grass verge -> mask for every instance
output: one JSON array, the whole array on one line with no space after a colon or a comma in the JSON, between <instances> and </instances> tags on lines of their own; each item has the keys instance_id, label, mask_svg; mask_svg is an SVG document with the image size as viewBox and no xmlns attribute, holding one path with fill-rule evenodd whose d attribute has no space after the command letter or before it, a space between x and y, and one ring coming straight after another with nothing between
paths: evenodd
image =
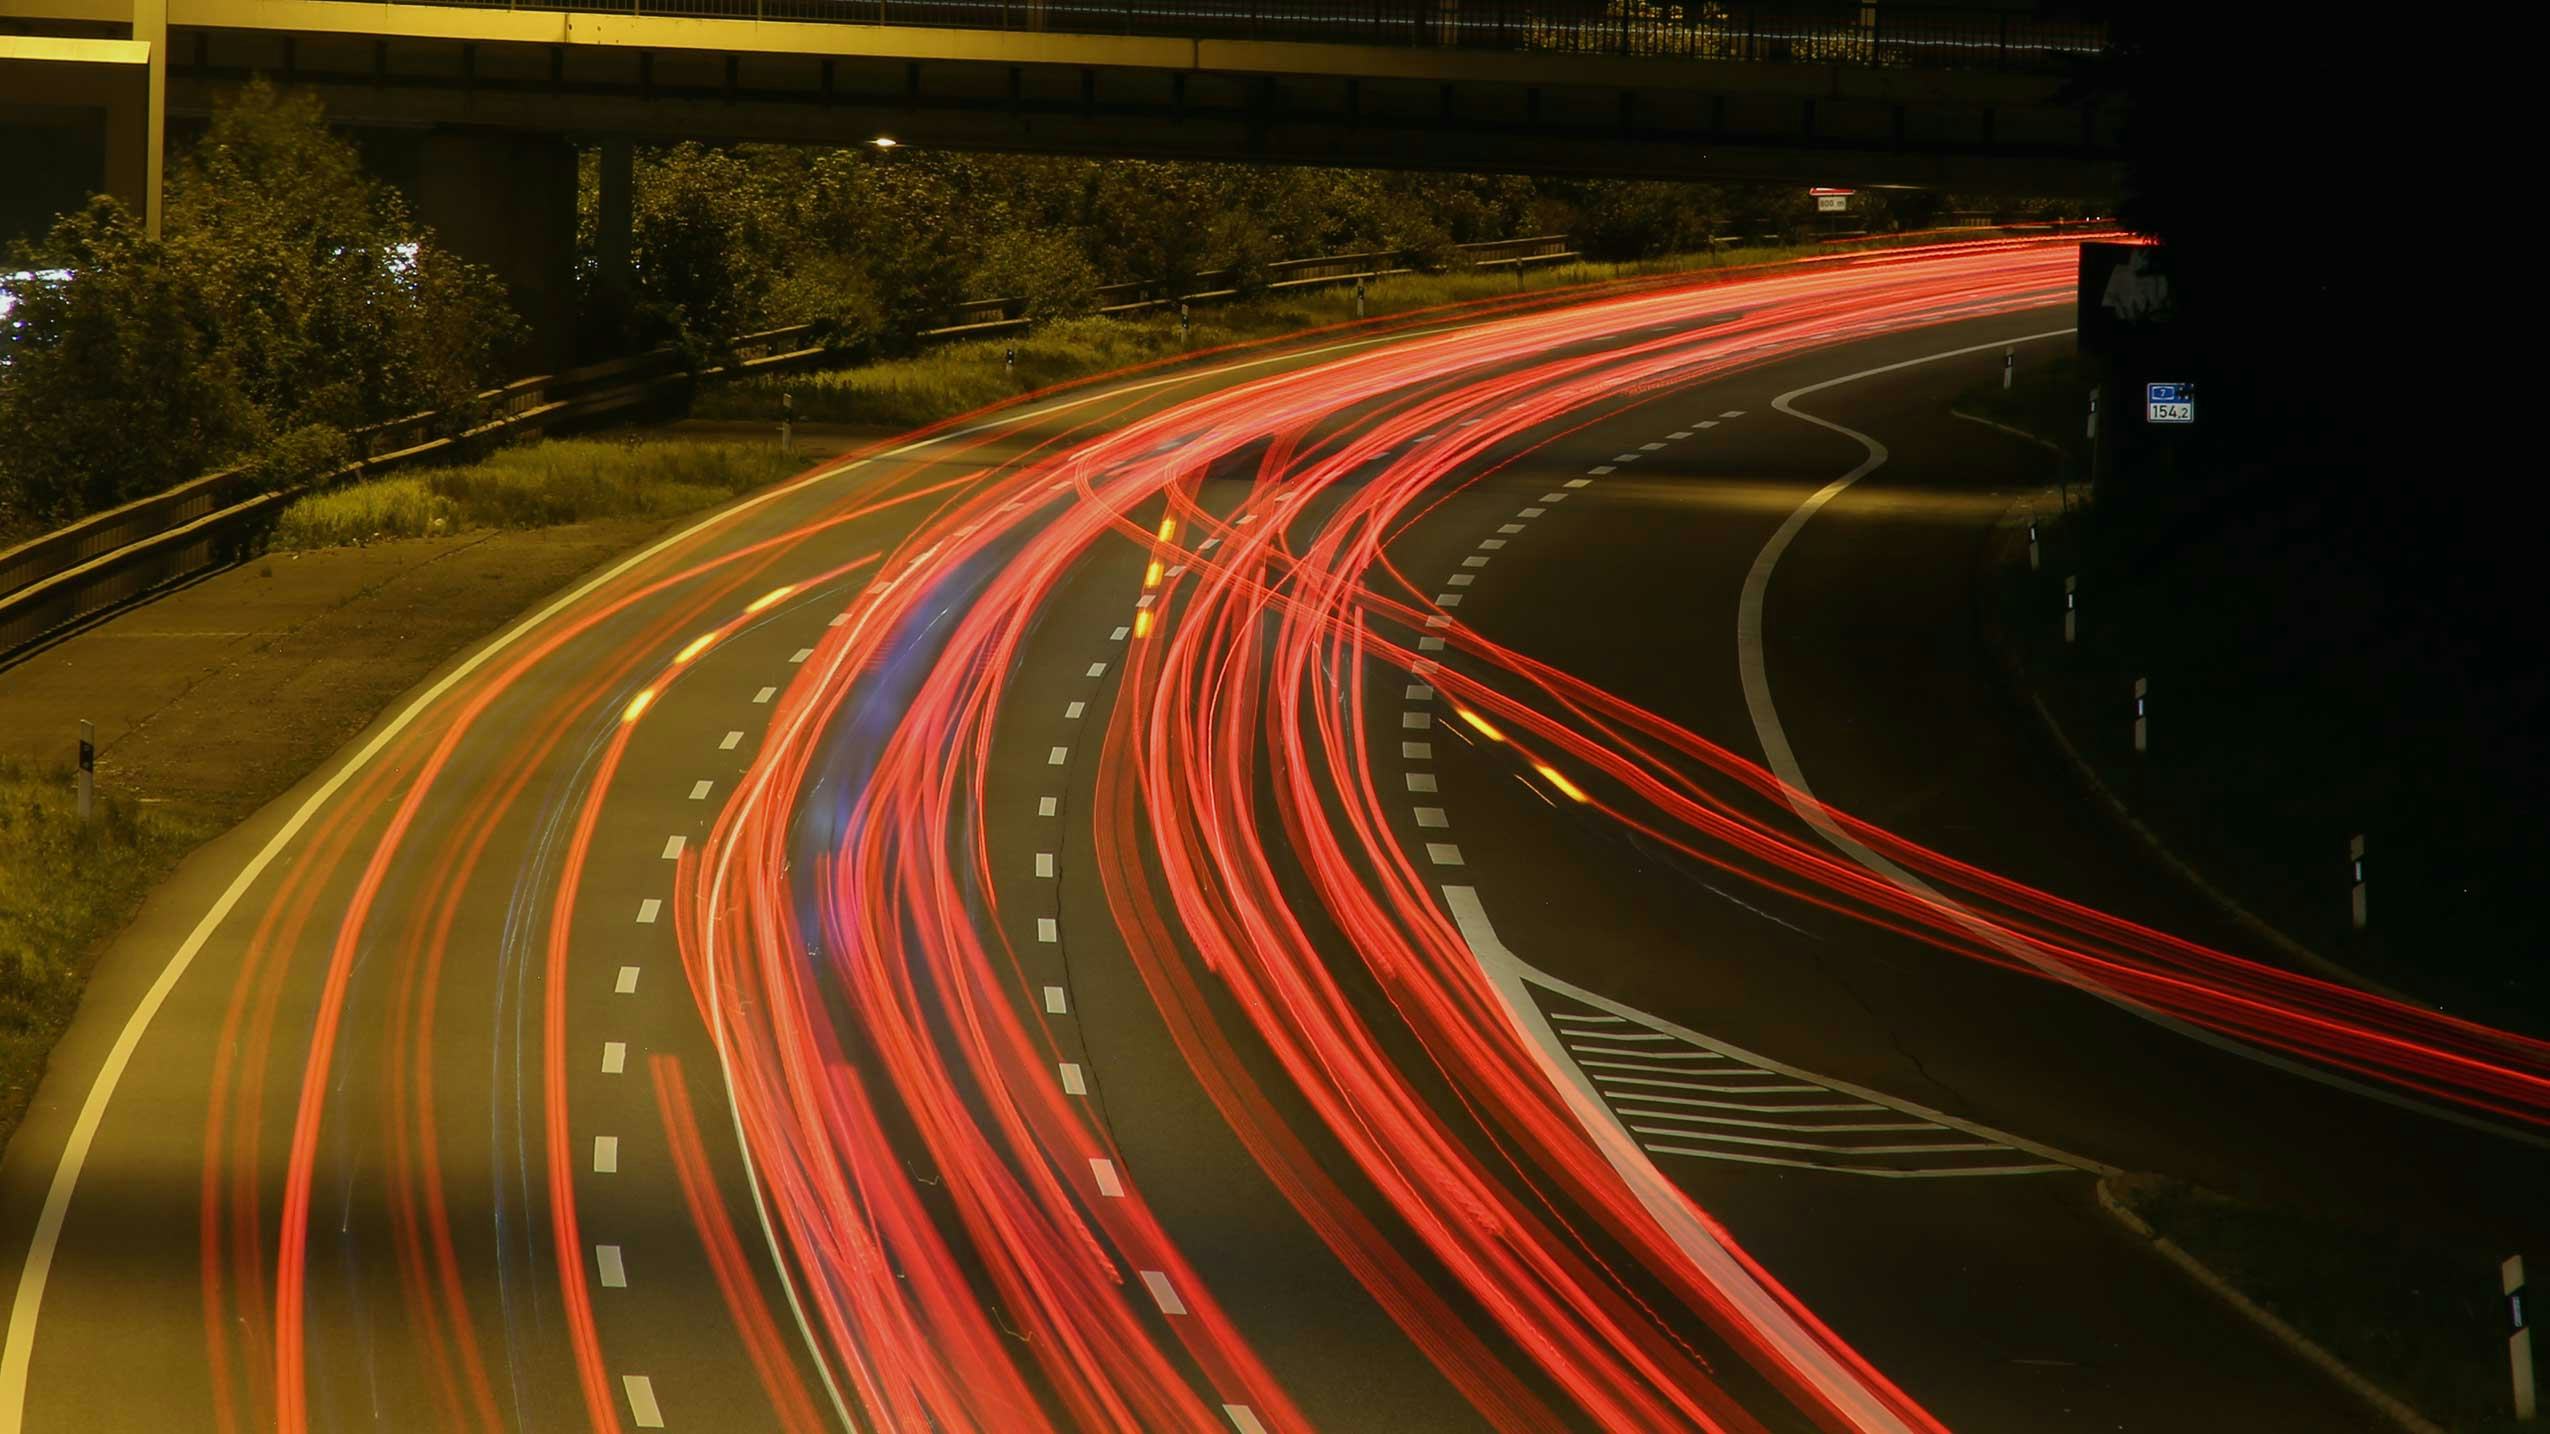
<instances>
[{"instance_id":1,"label":"grass verge","mask_svg":"<svg viewBox=\"0 0 2550 1434\"><path fill-rule=\"evenodd\" d=\"M692 412L698 417L777 421L783 394L793 395L800 420L909 427L930 423L1013 395L1147 361L1351 321L1357 316L1351 288L1327 286L1191 309L1192 332L1182 336L1174 312L1058 320L1015 334L951 342L912 357L841 368L741 380L699 393ZM1374 318L1466 301L1628 278L1758 264L1827 250L1752 248L1631 263L1576 263L1526 271L1519 281L1512 271L1465 271L1387 276L1367 285L1364 316ZM1015 369L1005 361L1014 348Z\"/></svg>"},{"instance_id":2,"label":"grass verge","mask_svg":"<svg viewBox=\"0 0 2550 1434\"><path fill-rule=\"evenodd\" d=\"M2121 1203L2250 1298L2429 1419L2464 1434L2513 1434L2527 1427L2513 1420L2497 1252L2466 1248L2412 1231L2362 1228L2244 1204L2174 1180L2133 1175L2112 1186Z\"/></svg>"},{"instance_id":3,"label":"grass verge","mask_svg":"<svg viewBox=\"0 0 2550 1434\"><path fill-rule=\"evenodd\" d=\"M148 808L122 796L100 793L92 821L79 822L70 767L45 768L0 758L0 1134L14 1130L41 1075L47 1054L73 1016L100 938L129 917L148 888L189 848L213 833L210 825L182 814Z\"/></svg>"},{"instance_id":4,"label":"grass verge","mask_svg":"<svg viewBox=\"0 0 2550 1434\"><path fill-rule=\"evenodd\" d=\"M284 550L304 550L390 539L434 536L472 529L526 529L602 519L674 517L700 510L804 468L806 460L762 443L571 438L542 441L499 451L478 463L393 474L311 495L288 506L279 518L272 544Z\"/></svg>"}]
</instances>

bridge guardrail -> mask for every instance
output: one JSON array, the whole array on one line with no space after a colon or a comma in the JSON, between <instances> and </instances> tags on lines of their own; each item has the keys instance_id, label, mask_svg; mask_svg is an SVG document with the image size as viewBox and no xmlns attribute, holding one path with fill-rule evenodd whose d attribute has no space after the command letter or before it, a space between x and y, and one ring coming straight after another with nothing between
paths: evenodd
<instances>
[{"instance_id":1,"label":"bridge guardrail","mask_svg":"<svg viewBox=\"0 0 2550 1434\"><path fill-rule=\"evenodd\" d=\"M1801 14L1798 4L1631 5L1615 0L1182 0L1173 4L1135 5L1122 0L397 0L462 7L961 29L1302 42L1681 59L2016 71L2055 71L2106 48L2106 30L2099 24L1972 7L1872 5Z\"/></svg>"}]
</instances>

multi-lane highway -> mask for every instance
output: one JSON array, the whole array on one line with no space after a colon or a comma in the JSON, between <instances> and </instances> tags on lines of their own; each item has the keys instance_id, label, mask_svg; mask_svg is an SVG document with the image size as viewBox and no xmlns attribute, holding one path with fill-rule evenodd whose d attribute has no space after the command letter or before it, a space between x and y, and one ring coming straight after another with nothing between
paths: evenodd
<instances>
[{"instance_id":1,"label":"multi-lane highway","mask_svg":"<svg viewBox=\"0 0 2550 1434\"><path fill-rule=\"evenodd\" d=\"M852 455L714 515L576 586L438 675L310 781L193 859L111 952L1 1181L0 1430L1749 1430L2350 1429L2373 1416L2127 1237L2097 1206L2098 1175L2140 1169L2367 1218L2537 1233L2550 1048L2247 960L2237 935L2113 838L2007 709L1970 626L1978 544L2036 474L2030 450L1946 417L1947 399L2001 362L2067 345L2073 249L2037 242L1845 261L1712 284L1668 280L1393 321L1050 394Z\"/></svg>"}]
</instances>

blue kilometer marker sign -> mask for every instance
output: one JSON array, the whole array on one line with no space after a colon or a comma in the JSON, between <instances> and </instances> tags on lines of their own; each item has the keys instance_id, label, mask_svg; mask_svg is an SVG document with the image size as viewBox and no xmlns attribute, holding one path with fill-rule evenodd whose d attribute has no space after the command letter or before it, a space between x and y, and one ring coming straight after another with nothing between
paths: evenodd
<instances>
[{"instance_id":1,"label":"blue kilometer marker sign","mask_svg":"<svg viewBox=\"0 0 2550 1434\"><path fill-rule=\"evenodd\" d=\"M2147 384L2147 421L2154 423L2192 423L2196 420L2192 384L2183 382L2168 383L2155 382Z\"/></svg>"}]
</instances>

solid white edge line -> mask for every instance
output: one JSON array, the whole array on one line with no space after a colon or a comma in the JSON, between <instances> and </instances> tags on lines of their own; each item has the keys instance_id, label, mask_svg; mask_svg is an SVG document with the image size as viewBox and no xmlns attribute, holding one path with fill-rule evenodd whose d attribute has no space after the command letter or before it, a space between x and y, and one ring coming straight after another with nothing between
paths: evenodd
<instances>
[{"instance_id":1,"label":"solid white edge line","mask_svg":"<svg viewBox=\"0 0 2550 1434\"><path fill-rule=\"evenodd\" d=\"M1889 450L1873 436L1795 408L1795 399L1895 371L2027 342L2064 337L2077 331L2067 327L1897 361L1801 387L1775 397L1771 406L1779 412L1860 443L1866 454L1859 464L1804 499L1763 546L1749 570L1739 598L1736 636L1740 678L1748 712L1773 774L1786 786L1785 802L1821 838L1855 862L1904 891L1947 912L1976 937L2053 979L2197 1043L2318 1084L2536 1148L2550 1149L2550 1137L2517 1130L2328 1071L2191 1024L2136 1001L2093 978L2050 959L1840 829L1813 794L1782 725L1768 683L1763 642L1763 616L1768 584L1780 558L1817 512L1889 459Z\"/></svg>"}]
</instances>

